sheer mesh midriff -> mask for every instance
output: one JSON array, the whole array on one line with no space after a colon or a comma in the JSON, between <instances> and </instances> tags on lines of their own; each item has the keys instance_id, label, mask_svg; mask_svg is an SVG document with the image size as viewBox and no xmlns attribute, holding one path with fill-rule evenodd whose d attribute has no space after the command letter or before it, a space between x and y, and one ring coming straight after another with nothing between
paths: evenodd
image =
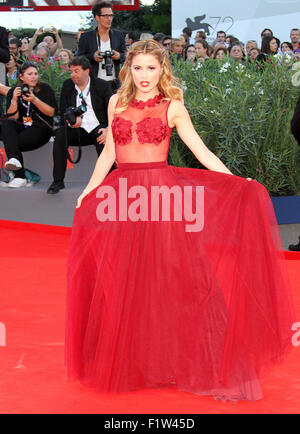
<instances>
[{"instance_id":1,"label":"sheer mesh midriff","mask_svg":"<svg viewBox=\"0 0 300 434\"><path fill-rule=\"evenodd\" d=\"M172 129L168 125L167 113L170 101L163 101L153 107L138 108L135 106L131 106L123 112L115 115L112 125L112 129L116 152L116 161L119 163L141 163L166 161L169 149L170 137Z\"/></svg>"}]
</instances>

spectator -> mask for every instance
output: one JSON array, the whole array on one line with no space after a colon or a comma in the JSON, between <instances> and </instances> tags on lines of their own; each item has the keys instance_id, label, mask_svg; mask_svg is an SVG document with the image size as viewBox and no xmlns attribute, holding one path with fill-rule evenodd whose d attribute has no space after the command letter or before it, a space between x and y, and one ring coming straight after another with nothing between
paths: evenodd
<instances>
[{"instance_id":1,"label":"spectator","mask_svg":"<svg viewBox=\"0 0 300 434\"><path fill-rule=\"evenodd\" d=\"M16 37L13 33L13 31L7 31L8 41L11 39L16 38Z\"/></svg>"},{"instance_id":2,"label":"spectator","mask_svg":"<svg viewBox=\"0 0 300 434\"><path fill-rule=\"evenodd\" d=\"M297 58L299 61L300 59L300 48L299 48L294 52L295 58Z\"/></svg>"},{"instance_id":3,"label":"spectator","mask_svg":"<svg viewBox=\"0 0 300 434\"><path fill-rule=\"evenodd\" d=\"M29 39L27 37L23 37L22 39L21 37L21 44L20 51L20 55L25 57L29 57L30 53L29 46Z\"/></svg>"},{"instance_id":4,"label":"spectator","mask_svg":"<svg viewBox=\"0 0 300 434\"><path fill-rule=\"evenodd\" d=\"M263 36L262 43L261 52L265 54L266 55L273 55L277 54L279 50L280 42L278 39L272 36L265 36L264 38Z\"/></svg>"},{"instance_id":5,"label":"spectator","mask_svg":"<svg viewBox=\"0 0 300 434\"><path fill-rule=\"evenodd\" d=\"M246 53L249 57L249 52L250 52L252 48L258 49L258 46L256 41L254 40L249 40L246 44Z\"/></svg>"},{"instance_id":6,"label":"spectator","mask_svg":"<svg viewBox=\"0 0 300 434\"><path fill-rule=\"evenodd\" d=\"M17 86L10 89L7 95L7 114L11 114L9 120L3 121L2 128L2 132L3 140L7 157L5 168L10 171L14 170L15 178L8 185L8 187L18 188L26 185L25 170L24 172L22 152L30 151L39 148L47 143L52 135L53 119L56 107L56 102L53 89L47 84L39 81L39 73L36 65L32 63L26 62L20 68ZM21 86L25 83L29 88L29 92L22 96Z\"/></svg>"},{"instance_id":7,"label":"spectator","mask_svg":"<svg viewBox=\"0 0 300 434\"><path fill-rule=\"evenodd\" d=\"M64 179L67 165L66 140L74 146L79 146L94 145L99 157L105 143L108 123L107 114L108 103L112 93L111 87L107 81L97 78L90 74L91 70L91 65L87 58L83 56L78 56L73 59L69 65L71 73L71 78L66 80L63 84L61 93L60 106L61 127L56 130L53 148L53 158L54 162L53 173L53 182L47 190L47 194L57 194L59 190L64 188ZM64 117L67 107L77 107L83 104L86 106L86 111L83 115L76 118L76 123L67 127Z\"/></svg>"},{"instance_id":8,"label":"spectator","mask_svg":"<svg viewBox=\"0 0 300 434\"><path fill-rule=\"evenodd\" d=\"M241 42L238 40L240 39L238 39L232 35L228 35L227 37L226 35L226 41L227 47L232 47L233 45L233 44Z\"/></svg>"},{"instance_id":9,"label":"spectator","mask_svg":"<svg viewBox=\"0 0 300 434\"><path fill-rule=\"evenodd\" d=\"M165 36L163 40L162 39L162 44L165 49L168 53L169 55L170 53L170 48L172 39L171 36Z\"/></svg>"},{"instance_id":10,"label":"spectator","mask_svg":"<svg viewBox=\"0 0 300 434\"><path fill-rule=\"evenodd\" d=\"M112 21L114 16L111 2L103 1L93 5L92 12L99 26L94 30L88 31L80 35L78 50L78 55L80 56L85 55L91 63L92 73L96 77L101 78L109 82L113 90L116 91L120 84L118 77L119 77L120 65L124 62L125 58L126 48L125 39L122 32L111 29ZM112 51L114 55L110 58L113 60L112 76L110 73L105 67L106 58L100 54L106 51Z\"/></svg>"},{"instance_id":11,"label":"spectator","mask_svg":"<svg viewBox=\"0 0 300 434\"><path fill-rule=\"evenodd\" d=\"M35 55L38 59L39 61L46 62L49 60L50 60L50 53L49 49L45 46L40 46L42 47L38 47L35 51Z\"/></svg>"},{"instance_id":12,"label":"spectator","mask_svg":"<svg viewBox=\"0 0 300 434\"><path fill-rule=\"evenodd\" d=\"M128 32L125 37L125 41L127 49L135 42L139 40L139 34L136 32L135 32L131 31L133 32Z\"/></svg>"},{"instance_id":13,"label":"spectator","mask_svg":"<svg viewBox=\"0 0 300 434\"><path fill-rule=\"evenodd\" d=\"M254 62L252 63L256 62L257 59L261 52L260 51L258 48L251 48L249 52L248 53L248 59L250 62L250 63Z\"/></svg>"},{"instance_id":14,"label":"spectator","mask_svg":"<svg viewBox=\"0 0 300 434\"><path fill-rule=\"evenodd\" d=\"M296 28L291 30L290 37L294 53L299 47L300 49L300 33L299 29Z\"/></svg>"},{"instance_id":15,"label":"spectator","mask_svg":"<svg viewBox=\"0 0 300 434\"><path fill-rule=\"evenodd\" d=\"M195 37L195 42L202 39L202 40L206 40L206 36L207 37L205 32L203 31L197 31Z\"/></svg>"},{"instance_id":16,"label":"spectator","mask_svg":"<svg viewBox=\"0 0 300 434\"><path fill-rule=\"evenodd\" d=\"M195 46L192 44L186 48L186 50L185 59L191 63L196 63L196 53Z\"/></svg>"},{"instance_id":17,"label":"spectator","mask_svg":"<svg viewBox=\"0 0 300 434\"><path fill-rule=\"evenodd\" d=\"M195 42L196 56L198 61L203 62L207 59L209 58L209 46L206 40L197 40L199 41Z\"/></svg>"},{"instance_id":18,"label":"spectator","mask_svg":"<svg viewBox=\"0 0 300 434\"><path fill-rule=\"evenodd\" d=\"M186 27L182 29L182 34L187 35L185 36L189 39L187 40L190 41L190 39L192 36L192 29L190 27Z\"/></svg>"},{"instance_id":19,"label":"spectator","mask_svg":"<svg viewBox=\"0 0 300 434\"><path fill-rule=\"evenodd\" d=\"M244 53L242 45L240 43L236 43L231 47L229 49L229 53L230 57L236 61L238 63L242 63L245 58L245 53Z\"/></svg>"},{"instance_id":20,"label":"spectator","mask_svg":"<svg viewBox=\"0 0 300 434\"><path fill-rule=\"evenodd\" d=\"M28 46L28 52L31 53L36 46L37 44L37 39L39 39L43 34L47 32L51 33L51 35L47 35L44 37L42 42L46 43L48 48L50 52L50 56L49 57L54 55L54 54L58 49L63 48L62 42L58 32L56 28L52 27L49 28L41 27L37 29L30 42Z\"/></svg>"},{"instance_id":21,"label":"spectator","mask_svg":"<svg viewBox=\"0 0 300 434\"><path fill-rule=\"evenodd\" d=\"M14 54L19 60L20 55L21 41L19 39L15 38L14 38L9 41L9 49L10 53Z\"/></svg>"},{"instance_id":22,"label":"spectator","mask_svg":"<svg viewBox=\"0 0 300 434\"><path fill-rule=\"evenodd\" d=\"M271 29L265 28L267 29L265 29L261 32L261 36L262 40L265 36L273 37L273 33Z\"/></svg>"},{"instance_id":23,"label":"spectator","mask_svg":"<svg viewBox=\"0 0 300 434\"><path fill-rule=\"evenodd\" d=\"M166 35L163 33L156 33L153 37L153 39L161 44L162 44L162 42L164 38Z\"/></svg>"},{"instance_id":24,"label":"spectator","mask_svg":"<svg viewBox=\"0 0 300 434\"><path fill-rule=\"evenodd\" d=\"M6 85L9 86L12 84L9 82L13 81L14 82L18 77L18 61L17 57L13 54L10 54L10 61L6 63Z\"/></svg>"},{"instance_id":25,"label":"spectator","mask_svg":"<svg viewBox=\"0 0 300 434\"><path fill-rule=\"evenodd\" d=\"M142 33L140 36L140 40L148 40L153 39L153 35L150 33Z\"/></svg>"},{"instance_id":26,"label":"spectator","mask_svg":"<svg viewBox=\"0 0 300 434\"><path fill-rule=\"evenodd\" d=\"M287 52L292 52L293 54L293 47L291 43L289 42L283 42L281 45L281 51L283 54Z\"/></svg>"},{"instance_id":27,"label":"spectator","mask_svg":"<svg viewBox=\"0 0 300 434\"><path fill-rule=\"evenodd\" d=\"M223 31L218 31L217 34L217 38L216 43L215 45L219 44L226 45L226 33Z\"/></svg>"},{"instance_id":28,"label":"spectator","mask_svg":"<svg viewBox=\"0 0 300 434\"><path fill-rule=\"evenodd\" d=\"M216 59L217 60L223 60L224 58L228 53L227 48L225 46L219 45L217 45L213 53L212 58Z\"/></svg>"},{"instance_id":29,"label":"spectator","mask_svg":"<svg viewBox=\"0 0 300 434\"><path fill-rule=\"evenodd\" d=\"M61 63L65 65L68 65L74 57L73 53L70 50L62 48L63 49L59 49L55 54L55 56L60 58Z\"/></svg>"},{"instance_id":30,"label":"spectator","mask_svg":"<svg viewBox=\"0 0 300 434\"><path fill-rule=\"evenodd\" d=\"M47 46L50 52L50 56L53 56L58 49L62 49L63 47L63 45L57 29L55 27L51 27L53 28L48 30L51 31L52 35L47 35L43 38L43 42L47 42Z\"/></svg>"},{"instance_id":31,"label":"spectator","mask_svg":"<svg viewBox=\"0 0 300 434\"><path fill-rule=\"evenodd\" d=\"M178 59L183 57L183 48L184 48L182 40L178 38L173 38L175 39L172 39L170 47L170 53L176 56Z\"/></svg>"}]
</instances>

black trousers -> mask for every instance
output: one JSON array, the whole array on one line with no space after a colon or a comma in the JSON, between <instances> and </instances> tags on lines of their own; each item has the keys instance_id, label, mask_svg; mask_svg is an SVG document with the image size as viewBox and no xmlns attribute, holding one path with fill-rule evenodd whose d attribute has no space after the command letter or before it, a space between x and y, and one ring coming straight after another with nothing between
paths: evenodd
<instances>
[{"instance_id":1,"label":"black trousers","mask_svg":"<svg viewBox=\"0 0 300 434\"><path fill-rule=\"evenodd\" d=\"M53 148L53 160L54 164L53 171L53 176L54 182L58 182L63 181L65 176L67 164L66 140L68 145L72 147L82 145L80 146L94 145L98 156L100 155L105 145L97 143L97 137L99 137L98 131L101 127L100 125L89 133L82 128L78 128L62 127L58 128L55 133L55 138Z\"/></svg>"},{"instance_id":2,"label":"black trousers","mask_svg":"<svg viewBox=\"0 0 300 434\"><path fill-rule=\"evenodd\" d=\"M18 159L22 165L22 169L14 172L16 177L25 179L24 163L23 160L22 152L31 151L39 148L49 142L52 132L48 127L39 124L33 125L29 127L25 127L13 120L5 120L2 124L2 137L6 153L7 159L14 158Z\"/></svg>"}]
</instances>

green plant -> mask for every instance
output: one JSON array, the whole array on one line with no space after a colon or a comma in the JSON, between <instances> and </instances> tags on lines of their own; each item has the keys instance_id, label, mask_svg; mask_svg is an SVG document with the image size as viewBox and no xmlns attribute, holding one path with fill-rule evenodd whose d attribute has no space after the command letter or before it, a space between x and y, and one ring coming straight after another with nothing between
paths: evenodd
<instances>
[{"instance_id":1,"label":"green plant","mask_svg":"<svg viewBox=\"0 0 300 434\"><path fill-rule=\"evenodd\" d=\"M234 174L255 179L263 184L271 193L284 194L290 192L300 192L300 161L299 148L290 131L290 123L298 96L299 90L292 85L292 71L290 65L279 65L276 59L266 63L262 69L250 63L240 65L227 58L222 61L211 59L196 65L180 60L173 59L174 73L180 80L185 90L185 102L196 130L206 144L226 165ZM173 133L170 148L170 164L203 167L181 141L176 133Z\"/></svg>"},{"instance_id":2,"label":"green plant","mask_svg":"<svg viewBox=\"0 0 300 434\"><path fill-rule=\"evenodd\" d=\"M35 55L31 55L28 60L33 62L37 65L39 72L40 80L47 83L51 86L55 93L56 99L59 107L61 88L63 83L66 79L70 78L70 73L67 65L64 65L61 61L59 57L54 57L52 61L48 60L39 60Z\"/></svg>"}]
</instances>

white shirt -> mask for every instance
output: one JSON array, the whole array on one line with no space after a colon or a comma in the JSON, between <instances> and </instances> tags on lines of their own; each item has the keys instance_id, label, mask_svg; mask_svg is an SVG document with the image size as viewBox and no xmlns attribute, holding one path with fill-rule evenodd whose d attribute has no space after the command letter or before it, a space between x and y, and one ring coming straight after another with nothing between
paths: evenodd
<instances>
[{"instance_id":1,"label":"white shirt","mask_svg":"<svg viewBox=\"0 0 300 434\"><path fill-rule=\"evenodd\" d=\"M77 91L76 103L76 107L77 107L82 104L82 99L78 96L82 93L83 98L88 106L86 106L87 110L82 116L82 119L81 128L85 129L88 133L89 133L99 125L99 122L94 112L91 101L90 84L90 78L89 81L86 87L82 92L79 87L75 84L75 88Z\"/></svg>"},{"instance_id":2,"label":"white shirt","mask_svg":"<svg viewBox=\"0 0 300 434\"><path fill-rule=\"evenodd\" d=\"M106 73L106 69L101 67L104 65L105 65L105 61L104 57L102 63L99 63L98 78L108 81L110 81L115 80L116 76L115 75L115 68L113 63L112 74L114 75L110 76L107 76ZM111 51L111 47L110 38L109 40L105 42L101 40L101 47L98 47L99 51L104 52L108 50L109 51Z\"/></svg>"}]
</instances>

